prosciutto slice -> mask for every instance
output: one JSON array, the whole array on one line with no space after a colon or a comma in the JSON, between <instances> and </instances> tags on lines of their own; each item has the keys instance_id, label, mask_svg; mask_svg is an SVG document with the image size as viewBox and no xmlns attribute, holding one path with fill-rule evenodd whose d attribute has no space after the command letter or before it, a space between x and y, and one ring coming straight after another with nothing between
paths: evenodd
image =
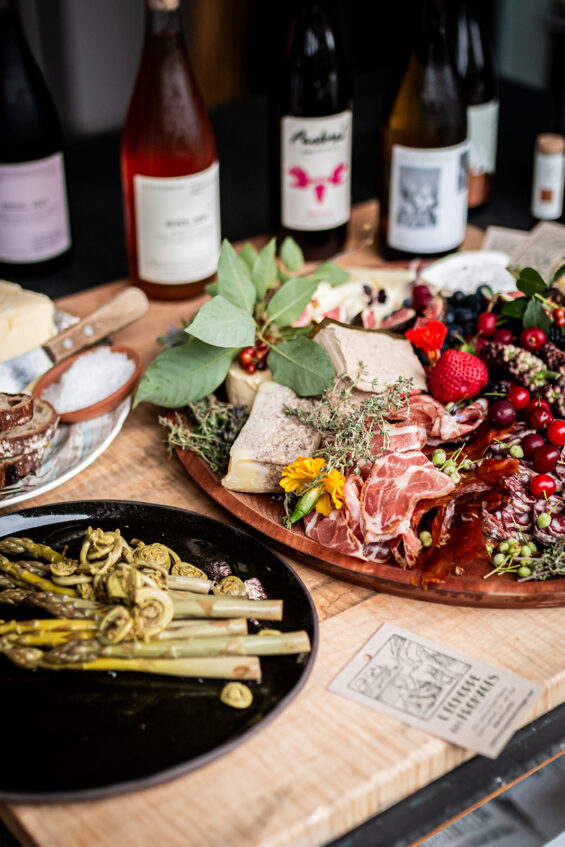
<instances>
[{"instance_id":1,"label":"prosciutto slice","mask_svg":"<svg viewBox=\"0 0 565 847\"><path fill-rule=\"evenodd\" d=\"M326 518L314 510L304 518L304 525L305 533L308 537L324 546L333 548L344 554L364 559L363 545L349 527L345 509L333 510Z\"/></svg>"},{"instance_id":2,"label":"prosciutto slice","mask_svg":"<svg viewBox=\"0 0 565 847\"><path fill-rule=\"evenodd\" d=\"M456 487L447 475L437 470L421 451L409 451L404 453L390 453L375 461L361 495L361 525L366 543L380 542L393 539L408 532L411 526L412 513L419 500L443 496L449 493Z\"/></svg>"},{"instance_id":3,"label":"prosciutto slice","mask_svg":"<svg viewBox=\"0 0 565 847\"><path fill-rule=\"evenodd\" d=\"M454 414L449 413L442 404L428 395L421 394L411 397L409 406L394 413L394 419L398 421L404 421L424 428L427 434L427 443L433 446L446 441L454 441L465 437L473 431L486 419L488 412L488 401L483 398L475 401L464 408L456 409Z\"/></svg>"}]
</instances>

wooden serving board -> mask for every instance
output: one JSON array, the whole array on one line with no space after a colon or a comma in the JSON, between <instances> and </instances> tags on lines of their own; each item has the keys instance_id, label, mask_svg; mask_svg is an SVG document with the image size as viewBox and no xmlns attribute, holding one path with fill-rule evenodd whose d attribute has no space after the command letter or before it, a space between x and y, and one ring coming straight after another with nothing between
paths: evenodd
<instances>
[{"instance_id":1,"label":"wooden serving board","mask_svg":"<svg viewBox=\"0 0 565 847\"><path fill-rule=\"evenodd\" d=\"M249 531L263 534L271 543L287 548L310 566L334 577L368 588L410 598L453 605L498 608L548 607L565 605L565 579L542 582L519 582L507 575L484 578L490 568L480 562L474 562L471 571L459 576L450 576L442 583L431 584L425 588L421 584L423 573L421 569L404 570L399 565L366 561L345 555L333 549L325 547L307 537L300 526L288 531L282 524L283 511L280 500L270 495L257 495L234 492L223 487L218 476L214 475L204 461L191 452L176 448L176 453L189 475L218 503L243 522Z\"/></svg>"}]
</instances>

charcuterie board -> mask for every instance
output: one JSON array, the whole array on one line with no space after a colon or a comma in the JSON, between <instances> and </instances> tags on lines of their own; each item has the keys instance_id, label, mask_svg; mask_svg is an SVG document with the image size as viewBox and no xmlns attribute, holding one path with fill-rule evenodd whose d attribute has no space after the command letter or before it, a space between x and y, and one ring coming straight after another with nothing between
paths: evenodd
<instances>
[{"instance_id":1,"label":"charcuterie board","mask_svg":"<svg viewBox=\"0 0 565 847\"><path fill-rule=\"evenodd\" d=\"M458 576L452 575L437 583L430 582L424 587L425 577L422 569L405 570L394 563L376 563L348 556L310 540L299 526L288 531L282 524L283 509L280 499L270 495L247 494L230 491L221 485L219 476L214 475L203 461L193 453L176 448L177 455L190 477L212 498L234 516L243 522L248 531L261 534L277 547L285 547L311 567L337 578L378 591L433 602L454 605L499 608L525 608L565 606L565 579L555 579L544 582L520 582L506 575L484 578L492 568L487 561L473 556L466 540L462 540L455 554L460 558L464 573Z\"/></svg>"}]
</instances>

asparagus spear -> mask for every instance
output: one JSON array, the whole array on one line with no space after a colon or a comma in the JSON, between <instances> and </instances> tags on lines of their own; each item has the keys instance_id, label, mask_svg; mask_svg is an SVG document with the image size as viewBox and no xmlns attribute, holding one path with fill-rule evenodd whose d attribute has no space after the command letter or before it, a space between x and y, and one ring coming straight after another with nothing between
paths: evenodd
<instances>
[{"instance_id":1,"label":"asparagus spear","mask_svg":"<svg viewBox=\"0 0 565 847\"><path fill-rule=\"evenodd\" d=\"M50 580L29 571L21 564L12 562L4 556L0 554L0 569L4 574L18 582L31 586L39 590L75 596L76 592L73 588L58 586Z\"/></svg>"},{"instance_id":2,"label":"asparagus spear","mask_svg":"<svg viewBox=\"0 0 565 847\"><path fill-rule=\"evenodd\" d=\"M61 594L57 594L50 591L39 591L15 588L0 592L0 602L10 605L34 606L44 609L56 617L83 618L100 618L104 616L109 607L97 602Z\"/></svg>"},{"instance_id":3,"label":"asparagus spear","mask_svg":"<svg viewBox=\"0 0 565 847\"><path fill-rule=\"evenodd\" d=\"M6 651L5 655L18 665L25 668L39 668L51 670L129 671L187 677L257 680L261 680L261 671L259 659L255 656L237 657L223 656L181 659L138 659L101 658L90 661L59 663L49 661L49 655L35 648L23 647Z\"/></svg>"},{"instance_id":4,"label":"asparagus spear","mask_svg":"<svg viewBox=\"0 0 565 847\"><path fill-rule=\"evenodd\" d=\"M231 617L254 618L265 620L282 620L282 600L250 600L246 598L217 595L200 595L187 592L182 599L173 596L174 618L227 618Z\"/></svg>"},{"instance_id":5,"label":"asparagus spear","mask_svg":"<svg viewBox=\"0 0 565 847\"><path fill-rule=\"evenodd\" d=\"M88 631L95 632L98 627L97 623L91 620L69 619L34 619L27 621L18 621L0 622L0 636L8 634L15 634L17 635L34 632L61 631L67 632L72 631Z\"/></svg>"},{"instance_id":6,"label":"asparagus spear","mask_svg":"<svg viewBox=\"0 0 565 847\"><path fill-rule=\"evenodd\" d=\"M242 635L246 635L248 631L247 620L242 618L231 619L222 619L208 620L204 619L172 621L168 627L155 636L155 640L159 641L176 640L192 637L203 637L214 636L223 634Z\"/></svg>"},{"instance_id":7,"label":"asparagus spear","mask_svg":"<svg viewBox=\"0 0 565 847\"><path fill-rule=\"evenodd\" d=\"M279 655L309 652L311 648L307 632L299 631L261 637L257 635L233 636L190 637L186 639L166 642L126 642L101 648L100 656L127 658L141 657L146 658L177 658L193 656L232 655Z\"/></svg>"},{"instance_id":8,"label":"asparagus spear","mask_svg":"<svg viewBox=\"0 0 565 847\"><path fill-rule=\"evenodd\" d=\"M50 563L64 561L67 557L48 546L43 544L33 542L31 539L22 537L7 537L0 541L0 553L15 555L20 555L27 553L38 559L42 559Z\"/></svg>"},{"instance_id":9,"label":"asparagus spear","mask_svg":"<svg viewBox=\"0 0 565 847\"><path fill-rule=\"evenodd\" d=\"M196 593L201 593L206 594L210 591L212 584L210 580L197 577L170 575L167 578L167 583L169 590L173 589L183 591L192 591Z\"/></svg>"}]
</instances>

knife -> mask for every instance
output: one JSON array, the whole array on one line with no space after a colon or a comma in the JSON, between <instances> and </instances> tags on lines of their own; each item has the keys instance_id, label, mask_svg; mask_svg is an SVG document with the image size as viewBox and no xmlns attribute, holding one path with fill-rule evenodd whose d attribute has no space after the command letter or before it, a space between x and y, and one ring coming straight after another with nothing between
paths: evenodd
<instances>
[{"instance_id":1,"label":"knife","mask_svg":"<svg viewBox=\"0 0 565 847\"><path fill-rule=\"evenodd\" d=\"M139 319L148 311L148 299L141 289L129 286L89 315L49 340L42 346L0 364L0 391L10 393L19 393L31 382L36 379L57 363L104 338L109 334L119 330Z\"/></svg>"}]
</instances>

